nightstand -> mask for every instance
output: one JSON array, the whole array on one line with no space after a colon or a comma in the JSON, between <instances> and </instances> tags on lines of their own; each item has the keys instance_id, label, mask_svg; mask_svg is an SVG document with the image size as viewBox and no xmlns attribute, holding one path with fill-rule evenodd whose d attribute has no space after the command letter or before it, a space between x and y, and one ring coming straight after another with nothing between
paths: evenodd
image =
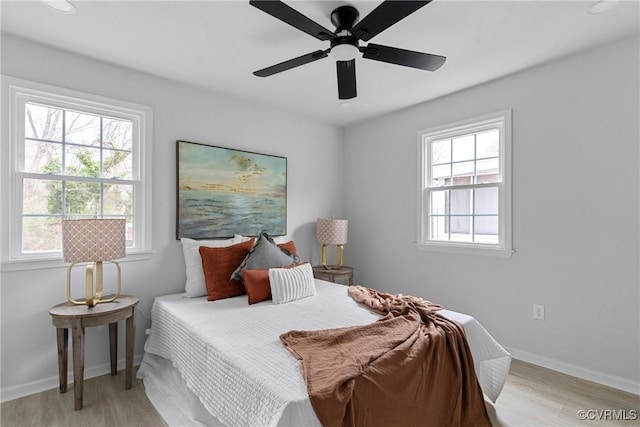
<instances>
[{"instance_id":1,"label":"nightstand","mask_svg":"<svg viewBox=\"0 0 640 427\"><path fill-rule=\"evenodd\" d=\"M354 268L348 266L344 266L340 269L326 269L322 266L313 266L313 273L315 278L336 283L341 283L340 280L348 279L348 284L349 286L353 285Z\"/></svg>"},{"instance_id":2,"label":"nightstand","mask_svg":"<svg viewBox=\"0 0 640 427\"><path fill-rule=\"evenodd\" d=\"M52 323L57 329L57 334L60 392L67 392L68 329L72 330L73 365L75 411L82 409L83 401L85 328L109 324L111 375L117 375L117 326L119 320L126 320L126 355L124 389L130 389L132 385L135 325L134 321L135 307L138 302L138 298L134 296L122 295L113 302L97 304L93 308L85 305L76 305L66 302L52 307L49 312L52 318Z\"/></svg>"}]
</instances>

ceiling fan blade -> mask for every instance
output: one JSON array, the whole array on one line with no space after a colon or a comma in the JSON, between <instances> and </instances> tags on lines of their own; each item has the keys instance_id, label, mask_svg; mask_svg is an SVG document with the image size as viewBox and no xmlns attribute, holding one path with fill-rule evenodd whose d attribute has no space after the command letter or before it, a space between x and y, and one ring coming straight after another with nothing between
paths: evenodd
<instances>
[{"instance_id":1,"label":"ceiling fan blade","mask_svg":"<svg viewBox=\"0 0 640 427\"><path fill-rule=\"evenodd\" d=\"M284 3L276 0L251 0L249 3L253 6L292 26L320 40L330 40L334 35L332 31L327 29Z\"/></svg>"},{"instance_id":2,"label":"ceiling fan blade","mask_svg":"<svg viewBox=\"0 0 640 427\"><path fill-rule=\"evenodd\" d=\"M253 75L260 77L266 77L312 62L327 57L330 49L324 51L320 50L304 55L298 57L263 69L254 72Z\"/></svg>"},{"instance_id":3,"label":"ceiling fan blade","mask_svg":"<svg viewBox=\"0 0 640 427\"><path fill-rule=\"evenodd\" d=\"M417 1L405 1L387 0L382 3L353 27L351 34L364 41L367 41L432 1L433 0Z\"/></svg>"},{"instance_id":4,"label":"ceiling fan blade","mask_svg":"<svg viewBox=\"0 0 640 427\"><path fill-rule=\"evenodd\" d=\"M338 87L339 99L351 99L357 97L355 66L355 59L348 61L336 61Z\"/></svg>"},{"instance_id":5,"label":"ceiling fan blade","mask_svg":"<svg viewBox=\"0 0 640 427\"><path fill-rule=\"evenodd\" d=\"M399 65L430 71L435 71L441 67L446 61L446 57L442 56L380 45L370 43L370 44L359 49L363 52L363 58Z\"/></svg>"}]
</instances>

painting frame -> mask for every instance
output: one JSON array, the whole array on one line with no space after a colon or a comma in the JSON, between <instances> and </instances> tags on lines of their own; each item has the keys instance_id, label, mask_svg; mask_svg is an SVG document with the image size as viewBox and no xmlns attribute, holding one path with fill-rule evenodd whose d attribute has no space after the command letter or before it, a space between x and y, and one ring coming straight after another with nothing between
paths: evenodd
<instances>
[{"instance_id":1,"label":"painting frame","mask_svg":"<svg viewBox=\"0 0 640 427\"><path fill-rule=\"evenodd\" d=\"M176 140L176 239L186 238L197 239L219 239L230 238L237 234L248 236L258 236L262 230L273 236L282 236L287 234L287 161L286 157L182 140Z\"/></svg>"}]
</instances>

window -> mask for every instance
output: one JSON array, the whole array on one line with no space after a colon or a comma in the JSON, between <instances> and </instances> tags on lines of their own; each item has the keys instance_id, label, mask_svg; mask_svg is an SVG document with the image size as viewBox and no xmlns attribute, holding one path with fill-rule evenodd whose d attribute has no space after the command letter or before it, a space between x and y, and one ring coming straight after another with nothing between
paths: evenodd
<instances>
[{"instance_id":1,"label":"window","mask_svg":"<svg viewBox=\"0 0 640 427\"><path fill-rule=\"evenodd\" d=\"M3 265L12 261L28 261L59 258L61 254L61 220L66 219L95 218L126 218L126 238L128 254L150 251L150 219L148 215L151 192L150 169L147 160L150 154L146 142L150 134L151 110L146 107L13 79L4 78L3 88L9 90L9 147L3 146L3 156L10 155L10 188L3 187L3 200L9 200L9 209L2 209L10 219L9 229L3 228L11 236L7 247L3 247Z\"/></svg>"},{"instance_id":2,"label":"window","mask_svg":"<svg viewBox=\"0 0 640 427\"><path fill-rule=\"evenodd\" d=\"M511 256L511 246L511 200L510 187L511 167L510 163L511 141L510 129L511 111L509 110L480 118L419 132L420 168L418 228L418 249Z\"/></svg>"}]
</instances>

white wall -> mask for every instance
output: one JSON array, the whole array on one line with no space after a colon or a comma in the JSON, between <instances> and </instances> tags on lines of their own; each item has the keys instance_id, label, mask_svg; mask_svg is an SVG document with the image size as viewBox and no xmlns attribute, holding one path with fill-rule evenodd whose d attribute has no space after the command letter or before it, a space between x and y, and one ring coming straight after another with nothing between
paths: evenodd
<instances>
[{"instance_id":1,"label":"white wall","mask_svg":"<svg viewBox=\"0 0 640 427\"><path fill-rule=\"evenodd\" d=\"M139 356L143 353L144 329L148 327L153 296L183 291L185 278L181 246L175 239L175 140L180 139L288 157L288 236L294 239L303 259L319 260L319 249L315 239L315 219L333 213L342 214L343 150L341 129L303 118L271 110L267 107L232 99L123 68L71 54L2 34L2 74L146 105L153 108L153 256L148 261L123 262L123 292L140 296L135 353ZM1 276L1 382L3 400L57 386L57 359L55 333L48 314L49 307L65 300L66 269L61 260L61 268L18 272L3 272ZM106 326L87 329L85 365L88 376L107 372L108 356L108 335ZM2 123L2 151L7 150L6 123ZM325 173L325 164L335 164L335 172ZM120 359L124 357L124 344L121 339Z\"/></svg>"},{"instance_id":2,"label":"white wall","mask_svg":"<svg viewBox=\"0 0 640 427\"><path fill-rule=\"evenodd\" d=\"M344 251L347 263L356 267L356 282L392 292L404 292L426 297L451 309L472 314L501 342L521 358L638 392L639 372L639 175L639 41L629 40L577 55L351 127L343 133L336 128L257 105L225 97L25 41L2 34L2 74L144 104L153 107L154 254L150 260L123 263L124 290L140 297L136 352L140 357L153 296L181 291L185 276L180 244L175 241L175 139L182 139L285 156L288 160L288 229L305 259L319 259L314 234L314 223L317 216L346 214L350 221L349 242ZM506 109L513 108L514 150L514 256L510 259L418 252L413 245L416 238L417 130ZM65 300L65 267L0 274L1 399L58 386L55 335L48 313L49 307ZM86 376L108 372L107 328L90 328L87 332ZM546 321L532 320L532 303L546 304ZM328 174L317 160L321 156L337 166ZM6 150L6 123L2 123L2 149Z\"/></svg>"},{"instance_id":3,"label":"white wall","mask_svg":"<svg viewBox=\"0 0 640 427\"><path fill-rule=\"evenodd\" d=\"M347 128L346 133L345 211L349 220L349 243L345 250L346 261L355 267L356 282L393 293L400 292L425 297L450 309L471 314L517 357L635 392L640 393L639 242L639 44L637 38L598 48ZM417 131L483 115L512 107L513 113L513 241L516 252L510 259L416 251L416 242L417 182ZM532 304L546 305L546 321L532 320Z\"/></svg>"}]
</instances>

